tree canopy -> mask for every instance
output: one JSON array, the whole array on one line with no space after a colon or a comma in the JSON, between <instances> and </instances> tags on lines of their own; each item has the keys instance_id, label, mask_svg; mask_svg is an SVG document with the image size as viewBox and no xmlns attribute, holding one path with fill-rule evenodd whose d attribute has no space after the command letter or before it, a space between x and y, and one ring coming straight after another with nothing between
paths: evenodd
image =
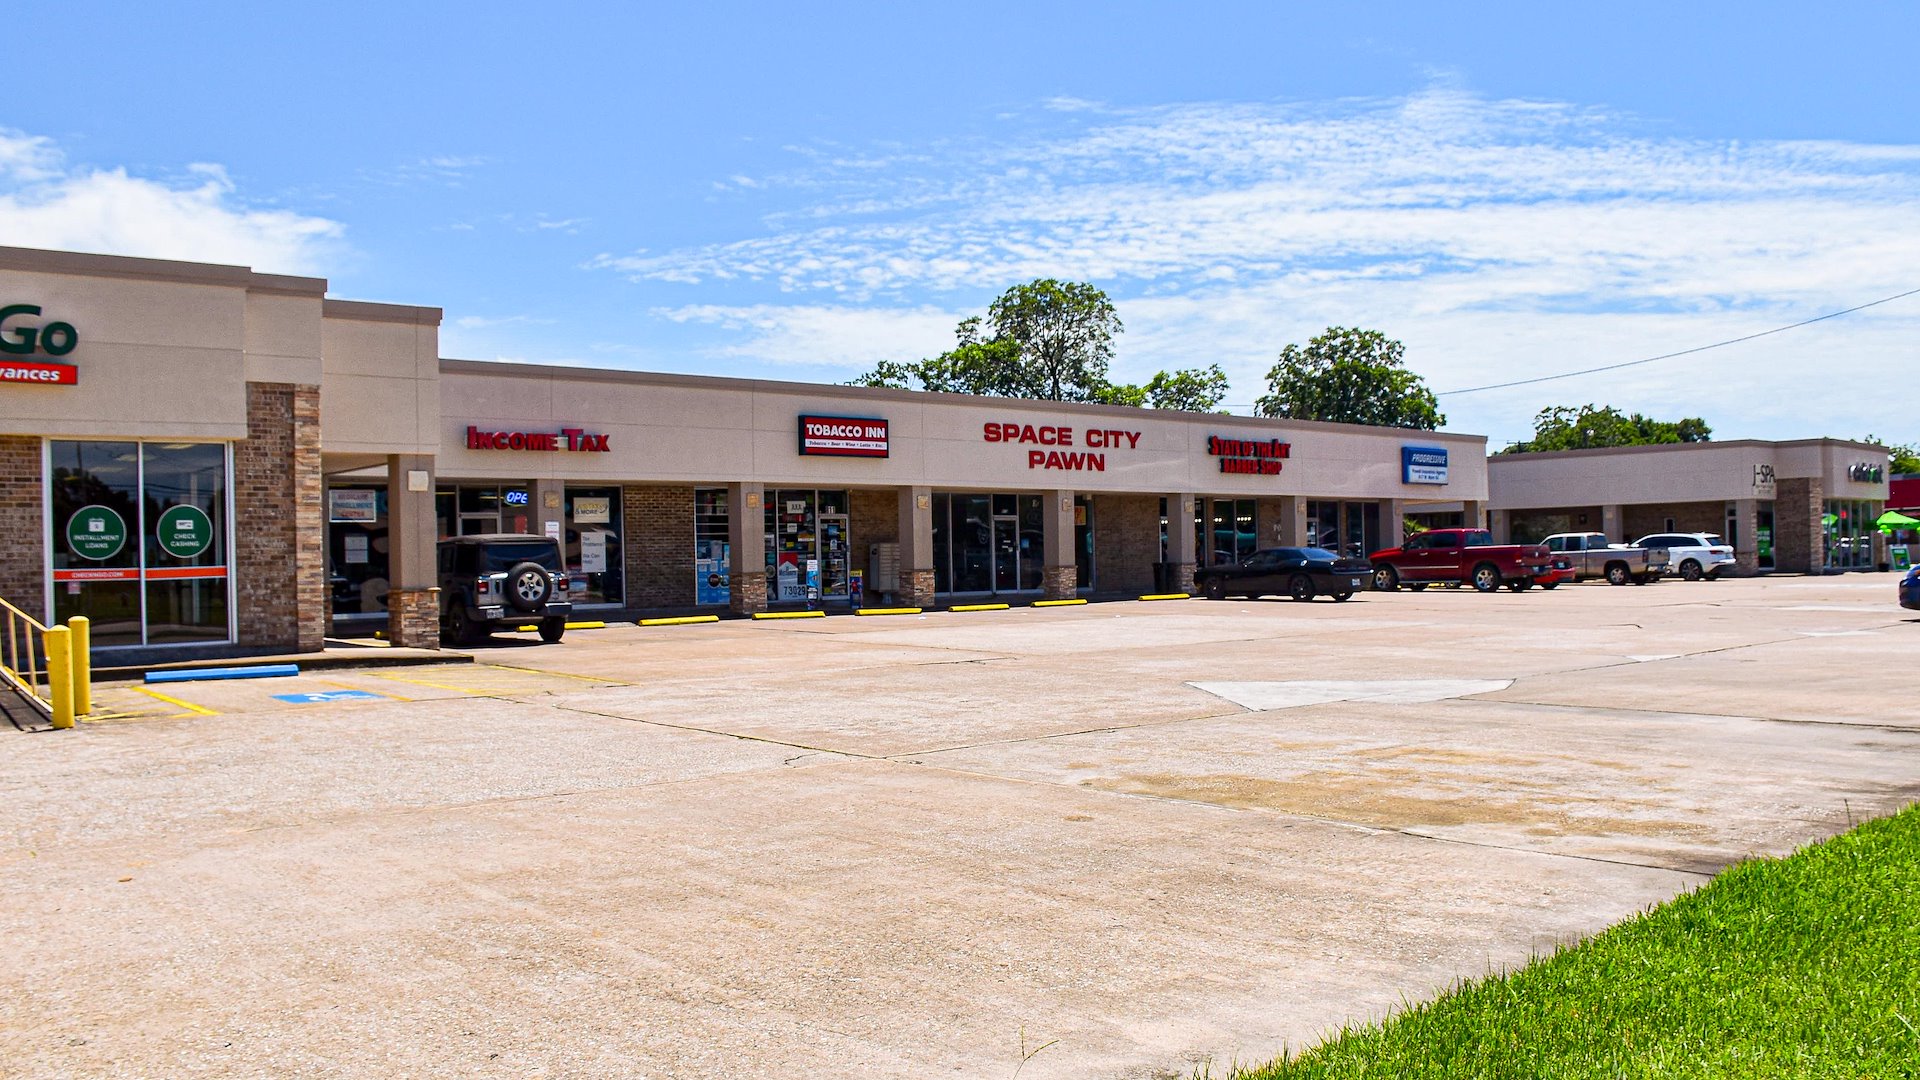
<instances>
[{"instance_id":1,"label":"tree canopy","mask_svg":"<svg viewBox=\"0 0 1920 1080\"><path fill-rule=\"evenodd\" d=\"M1888 473L1895 475L1905 475L1920 474L1920 448L1912 444L1900 444L1869 434L1860 441L1886 446L1889 450L1889 460Z\"/></svg>"},{"instance_id":2,"label":"tree canopy","mask_svg":"<svg viewBox=\"0 0 1920 1080\"><path fill-rule=\"evenodd\" d=\"M1256 400L1255 413L1264 416L1434 430L1446 421L1438 410L1436 397L1421 377L1404 367L1404 345L1377 331L1331 326L1304 346L1287 344L1268 375L1269 393Z\"/></svg>"},{"instance_id":3,"label":"tree canopy","mask_svg":"<svg viewBox=\"0 0 1920 1080\"><path fill-rule=\"evenodd\" d=\"M1103 291L1089 284L1042 279L1010 288L991 304L985 319L976 316L962 320L956 328L956 347L934 358L917 361L882 361L851 384L1046 400L1096 402L1154 408L1210 410L1227 394L1227 376L1217 364L1201 369L1160 372L1142 386L1109 383L1107 375L1113 354L1113 337L1123 329L1112 302Z\"/></svg>"},{"instance_id":4,"label":"tree canopy","mask_svg":"<svg viewBox=\"0 0 1920 1080\"><path fill-rule=\"evenodd\" d=\"M1710 442L1711 428L1702 418L1691 417L1673 421L1656 420L1638 413L1624 414L1615 408L1589 405L1578 406L1556 406L1541 410L1534 419L1534 438L1511 444L1500 452L1507 454L1640 445Z\"/></svg>"}]
</instances>

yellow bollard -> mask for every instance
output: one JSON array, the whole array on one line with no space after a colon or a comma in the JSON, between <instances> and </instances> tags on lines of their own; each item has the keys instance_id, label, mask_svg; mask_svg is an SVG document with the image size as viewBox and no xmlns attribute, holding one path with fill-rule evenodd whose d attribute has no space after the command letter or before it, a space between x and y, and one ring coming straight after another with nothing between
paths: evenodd
<instances>
[{"instance_id":1,"label":"yellow bollard","mask_svg":"<svg viewBox=\"0 0 1920 1080\"><path fill-rule=\"evenodd\" d=\"M77 716L91 715L90 670L90 618L83 616L74 616L67 624L71 631L73 704L74 711Z\"/></svg>"},{"instance_id":2,"label":"yellow bollard","mask_svg":"<svg viewBox=\"0 0 1920 1080\"><path fill-rule=\"evenodd\" d=\"M51 723L55 729L71 729L74 725L74 710L71 655L71 631L62 625L48 628L44 636L46 664L52 710Z\"/></svg>"}]
</instances>

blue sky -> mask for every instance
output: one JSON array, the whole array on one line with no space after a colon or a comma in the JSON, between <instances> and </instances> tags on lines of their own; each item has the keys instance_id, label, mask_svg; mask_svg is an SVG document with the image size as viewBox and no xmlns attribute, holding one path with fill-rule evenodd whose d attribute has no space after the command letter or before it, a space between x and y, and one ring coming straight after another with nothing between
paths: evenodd
<instances>
[{"instance_id":1,"label":"blue sky","mask_svg":"<svg viewBox=\"0 0 1920 1080\"><path fill-rule=\"evenodd\" d=\"M1114 375L1139 381L1160 368L1220 362L1232 378L1231 404L1251 403L1277 350L1334 323L1375 327L1406 341L1409 363L1441 391L1628 360L1729 338L1920 287L1920 109L1910 50L1920 28L1915 5L1637 5L1603 12L1566 5L1013 5L393 5L195 5L30 3L9 9L10 75L0 93L0 243L231 262L330 278L334 295L444 306L443 355L829 381L947 348L954 323L1013 283L1044 275L1089 280L1111 293L1126 324ZM1452 428L1510 440L1547 404L1599 402L1666 416L1703 415L1723 438L1877 434L1913 441L1911 373L1920 368L1920 296L1762 341L1610 375L1442 399Z\"/></svg>"}]
</instances>

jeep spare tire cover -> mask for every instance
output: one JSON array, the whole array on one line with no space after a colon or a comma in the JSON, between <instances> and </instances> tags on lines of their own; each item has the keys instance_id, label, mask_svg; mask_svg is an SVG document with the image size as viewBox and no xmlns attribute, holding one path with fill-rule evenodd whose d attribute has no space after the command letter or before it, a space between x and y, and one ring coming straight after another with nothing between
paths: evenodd
<instances>
[{"instance_id":1,"label":"jeep spare tire cover","mask_svg":"<svg viewBox=\"0 0 1920 1080\"><path fill-rule=\"evenodd\" d=\"M527 561L514 565L509 571L506 578L506 592L508 601L514 609L531 612L538 609L548 598L552 590L552 580L548 571L535 562Z\"/></svg>"}]
</instances>

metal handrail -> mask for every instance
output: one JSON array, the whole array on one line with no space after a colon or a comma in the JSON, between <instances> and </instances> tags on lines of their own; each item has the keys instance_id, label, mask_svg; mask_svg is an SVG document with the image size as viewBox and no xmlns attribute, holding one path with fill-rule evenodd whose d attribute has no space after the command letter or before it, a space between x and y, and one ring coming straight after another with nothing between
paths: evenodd
<instances>
[{"instance_id":1,"label":"metal handrail","mask_svg":"<svg viewBox=\"0 0 1920 1080\"><path fill-rule=\"evenodd\" d=\"M73 728L77 716L91 712L90 645L90 619L76 615L64 626L43 624L19 607L0 597L0 613L5 619L5 638L0 640L0 682L18 692L32 707L46 714L55 729Z\"/></svg>"},{"instance_id":2,"label":"metal handrail","mask_svg":"<svg viewBox=\"0 0 1920 1080\"><path fill-rule=\"evenodd\" d=\"M6 626L5 638L0 643L0 679L22 695L31 706L51 716L53 708L50 678L46 679L44 636L49 628L15 605L0 597L0 613L4 613ZM48 685L45 691L40 690L43 682Z\"/></svg>"}]
</instances>

